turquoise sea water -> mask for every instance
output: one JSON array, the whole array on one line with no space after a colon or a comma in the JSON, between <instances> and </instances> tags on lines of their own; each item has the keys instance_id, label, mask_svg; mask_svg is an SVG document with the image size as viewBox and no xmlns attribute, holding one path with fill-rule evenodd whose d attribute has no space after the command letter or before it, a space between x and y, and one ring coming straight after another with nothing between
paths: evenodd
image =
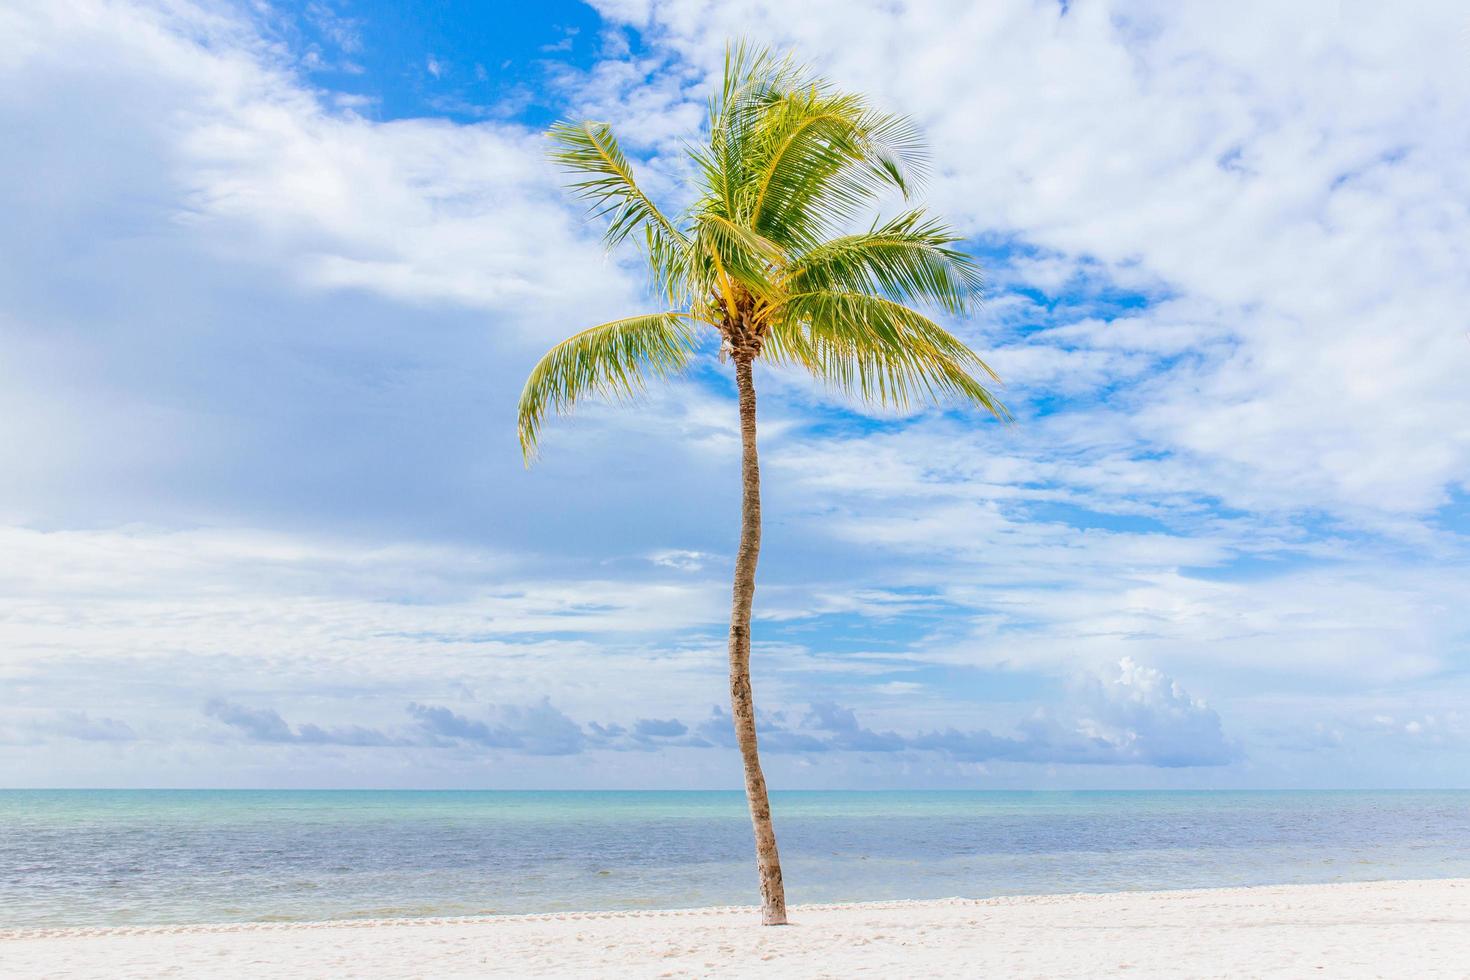
<instances>
[{"instance_id":1,"label":"turquoise sea water","mask_svg":"<svg viewBox=\"0 0 1470 980\"><path fill-rule=\"evenodd\" d=\"M740 793L609 792L153 791L0 791L0 927L381 917L750 904L756 898L749 825ZM777 793L773 800L791 902L813 902L1470 876L1470 791L1400 792Z\"/></svg>"}]
</instances>

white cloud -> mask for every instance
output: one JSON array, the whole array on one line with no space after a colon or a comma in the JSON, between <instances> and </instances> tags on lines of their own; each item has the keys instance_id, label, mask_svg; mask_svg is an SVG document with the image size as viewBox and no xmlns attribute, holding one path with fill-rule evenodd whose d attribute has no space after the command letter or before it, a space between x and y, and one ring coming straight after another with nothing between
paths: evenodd
<instances>
[{"instance_id":1,"label":"white cloud","mask_svg":"<svg viewBox=\"0 0 1470 980\"><path fill-rule=\"evenodd\" d=\"M1351 680L1367 684L1428 677L1463 663L1458 639L1470 625L1457 596L1461 581L1453 538L1438 541L1439 555L1420 548L1408 556L1395 544L1309 532L1271 514L1220 518L1184 466L1104 451L1061 456L1057 433L974 432L946 423L923 423L895 433L785 443L766 455L776 497L813 530L885 559L879 580L970 611L974 630L962 639L938 635L919 647L930 660L1056 670L1077 660L1100 665L1129 655L1231 686L1242 670L1271 676L1273 685Z\"/></svg>"},{"instance_id":2,"label":"white cloud","mask_svg":"<svg viewBox=\"0 0 1470 980\"><path fill-rule=\"evenodd\" d=\"M365 289L417 301L513 312L521 323L636 299L636 283L602 258L595 239L564 205L539 135L513 124L458 125L423 118L378 124L349 113L328 111L320 92L304 87L287 63L254 36L250 23L188 5L155 6L78 1L11 10L5 17L8 57L0 66L8 87L8 111L28 115L61 109L52 85L65 76L111 127L128 127L133 133L104 160L82 151L98 133L82 127L45 126L43 142L9 150L18 156L63 153L72 159L60 170L47 170L46 184L73 207L92 198L98 205L116 206L116 181L137 167L162 167L153 194L174 196L172 219L191 229L192 237L234 261L268 262L313 287ZM86 73L68 67L106 59L108 73ZM112 180L89 190L86 183L99 171ZM167 197L152 202L168 212Z\"/></svg>"},{"instance_id":3,"label":"white cloud","mask_svg":"<svg viewBox=\"0 0 1470 980\"><path fill-rule=\"evenodd\" d=\"M664 549L651 553L647 559L654 564L660 566L685 571L694 572L702 570L714 556L699 551L686 549Z\"/></svg>"},{"instance_id":4,"label":"white cloud","mask_svg":"<svg viewBox=\"0 0 1470 980\"><path fill-rule=\"evenodd\" d=\"M711 71L727 36L745 36L791 46L843 82L875 92L925 125L942 172L929 196L972 232L1004 232L1047 250L1046 261L1021 263L1040 286L1066 281L1068 262L1142 271L1188 301L1192 323L1166 305L1139 314L1132 349L1099 328L1095 341L1114 361L1100 361L1084 346L1046 368L1047 338L993 354L1021 397L1065 390L1073 373L1129 380L1128 351L1153 352L1164 335L1197 355L1149 382L1127 408L1128 433L1197 467L1232 506L1331 509L1345 515L1424 514L1470 473L1470 346L1465 343L1470 237L1470 136L1457 121L1470 114L1470 66L1462 42L1464 11L1454 3L1422 4L1409 11L1368 4L1309 3L1232 6L1083 3L936 3L900 9L882 3L815 2L797 12L767 0L599 4L610 16L627 18Z\"/></svg>"},{"instance_id":5,"label":"white cloud","mask_svg":"<svg viewBox=\"0 0 1470 980\"><path fill-rule=\"evenodd\" d=\"M912 751L940 752L962 762L1012 762L1085 765L1138 765L1188 767L1223 765L1239 757L1239 749L1226 739L1218 713L1157 669L1143 666L1126 657L1105 673L1082 672L1072 676L1072 695L1058 707L1039 709L1017 723L1017 735L985 728L950 728L909 736L864 727L853 710L829 703L815 703L798 730L780 730L784 735L818 740L820 750L877 753ZM809 751L811 747L797 743L793 751Z\"/></svg>"},{"instance_id":6,"label":"white cloud","mask_svg":"<svg viewBox=\"0 0 1470 980\"><path fill-rule=\"evenodd\" d=\"M1470 481L1467 111L1463 11L1298 5L1030 4L624 3L600 6L645 28L639 55L604 37L604 61L555 82L578 111L617 123L658 193L680 199L678 140L696 131L707 80L728 33L788 42L836 76L921 119L941 167L929 198L987 244L1018 243L992 272L999 295L965 331L1003 374L1024 422L1008 429L932 414L891 414L872 432L789 372L761 374L768 539L759 603L761 703L786 714L787 747L920 731L1025 733L1111 760L1170 764L1172 739L1221 760L1224 728L1245 745L1240 780L1309 743L1340 758L1389 741L1456 758L1465 728L1437 691L1464 664L1463 539L1433 524L1433 510ZM5 360L0 366L1 519L0 678L34 709L6 724L67 773L117 762L210 778L223 765L272 783L337 752L344 780L375 732L406 738L405 702L441 706L489 731L534 727L534 705L624 728L688 721L722 691L723 560L733 536L735 431L728 393L701 378L558 426L541 470L527 477L514 457L510 402L540 345L639 302L640 276L602 254L544 163L539 135L515 124L366 120L228 6L71 0L0 9L0 123L25 137L0 144ZM1038 716L1047 692L996 705L950 685L981 668L990 679L1092 677ZM199 708L213 698L278 741L269 772ZM318 28L350 55L356 26L313 4ZM805 731L815 676L844 707ZM903 778L952 780L960 763L921 756ZM668 777L708 779L709 764L672 754ZM556 756L566 783L617 777ZM22 775L41 758L28 745L0 762ZM536 779L508 762L495 780ZM1018 777L1000 757L985 778ZM1168 679L1211 694L1209 709ZM608 713L607 690L636 691ZM1282 710L1301 724L1273 736Z\"/></svg>"},{"instance_id":7,"label":"white cloud","mask_svg":"<svg viewBox=\"0 0 1470 980\"><path fill-rule=\"evenodd\" d=\"M1117 664L1117 675L1084 675L1078 680L1082 709L1069 727L1079 737L1106 747L1119 758L1169 766L1225 763L1235 757L1237 751L1226 741L1218 714L1201 699L1191 696L1173 679L1154 668L1143 666L1124 656ZM1047 731L1052 724L1043 722L1040 730Z\"/></svg>"}]
</instances>

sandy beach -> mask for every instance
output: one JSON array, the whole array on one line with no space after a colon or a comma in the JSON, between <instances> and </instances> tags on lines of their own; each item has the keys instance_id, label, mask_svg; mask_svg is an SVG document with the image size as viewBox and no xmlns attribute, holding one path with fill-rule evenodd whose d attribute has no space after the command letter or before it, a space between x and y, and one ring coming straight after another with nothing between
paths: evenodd
<instances>
[{"instance_id":1,"label":"sandy beach","mask_svg":"<svg viewBox=\"0 0 1470 980\"><path fill-rule=\"evenodd\" d=\"M1440 880L797 907L787 928L759 928L750 908L465 918L80 929L37 929L0 932L0 973L9 978L229 977L726 977L756 975L801 977L902 976L1189 976L1470 977L1470 879Z\"/></svg>"}]
</instances>

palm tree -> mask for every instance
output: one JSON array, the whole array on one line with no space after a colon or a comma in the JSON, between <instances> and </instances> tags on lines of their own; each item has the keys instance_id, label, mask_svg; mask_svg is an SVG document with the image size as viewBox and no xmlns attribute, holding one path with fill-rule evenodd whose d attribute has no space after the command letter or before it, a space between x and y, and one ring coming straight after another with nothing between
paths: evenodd
<instances>
[{"instance_id":1,"label":"palm tree","mask_svg":"<svg viewBox=\"0 0 1470 980\"><path fill-rule=\"evenodd\" d=\"M722 87L709 103L707 142L688 150L694 176L694 202L672 219L641 189L610 127L597 122L561 123L550 129L553 161L576 177L569 188L609 222L604 240L609 249L631 239L641 247L665 310L616 319L583 331L552 349L533 369L519 402L519 438L528 463L534 455L544 419L589 396L627 397L643 391L647 377L667 378L686 367L699 349L703 327L719 335L721 360L733 360L742 448L742 505L728 646L731 706L753 826L765 925L786 923L784 887L757 740L749 667L752 606L761 529L753 363L760 357L773 364L802 367L834 389L876 404L902 407L915 400L957 399L1007 417L982 380L997 377L964 343L907 304L928 303L950 314L963 314L978 293L981 277L970 258L953 247L961 237L918 207L859 231L858 219L891 195L909 196L927 168L922 144L908 119L879 111L860 95L844 92L787 59L733 44L727 51Z\"/></svg>"}]
</instances>

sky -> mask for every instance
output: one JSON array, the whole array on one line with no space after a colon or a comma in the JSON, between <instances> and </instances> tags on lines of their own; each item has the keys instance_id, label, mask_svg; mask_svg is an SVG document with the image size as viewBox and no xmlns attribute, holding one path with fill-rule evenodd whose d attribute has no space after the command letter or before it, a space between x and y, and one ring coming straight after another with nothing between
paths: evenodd
<instances>
[{"instance_id":1,"label":"sky","mask_svg":"<svg viewBox=\"0 0 1470 980\"><path fill-rule=\"evenodd\" d=\"M544 128L559 117L612 123L653 195L675 209L687 193L685 157L729 38L774 45L921 124L936 166L922 198L956 225L987 274L986 302L971 317L944 320L1001 374L1013 425L954 409L866 411L785 370L758 368L765 521L752 660L767 772L773 788L1010 789L1466 786L1470 765L1470 61L1470 10L1460 3L963 1L605 0L532 4L365 0L0 0L0 688L0 786L738 788L723 653L740 494L733 380L710 344L689 374L631 405L588 406L547 426L538 463L524 468L515 439L515 398L539 354L572 331L649 306L636 253L607 253L545 158Z\"/></svg>"}]
</instances>

